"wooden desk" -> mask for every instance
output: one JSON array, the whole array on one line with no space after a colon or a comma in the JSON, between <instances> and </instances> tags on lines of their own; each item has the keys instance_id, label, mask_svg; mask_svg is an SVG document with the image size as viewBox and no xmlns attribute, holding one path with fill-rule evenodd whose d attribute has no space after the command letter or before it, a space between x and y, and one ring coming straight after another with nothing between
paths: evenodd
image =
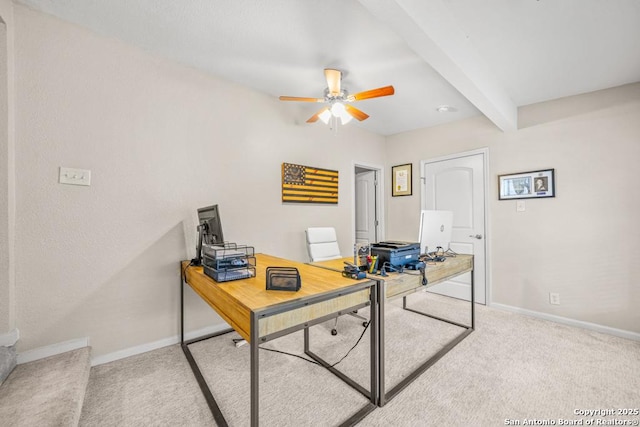
<instances>
[{"instance_id":1,"label":"wooden desk","mask_svg":"<svg viewBox=\"0 0 640 427\"><path fill-rule=\"evenodd\" d=\"M258 371L259 344L305 328L305 351L308 350L308 327L368 305L377 313L377 283L369 279L356 280L345 278L331 270L315 268L309 265L262 254L256 254L256 276L252 278L219 283L204 274L202 267L189 266L189 261L182 261L180 270L184 272L184 281L238 333L249 342L251 355L251 426L257 426L259 419L258 396L259 392ZM231 331L229 330L184 342L184 309L183 282L181 277L181 344L186 356L216 420L219 425L226 425L226 421L212 395L187 345ZM302 285L300 290L296 292L266 290L266 268L271 266L296 267L300 273ZM376 315L371 321L371 390L365 393L371 402L351 417L345 424L354 424L375 408L377 393L378 322Z\"/></svg>"},{"instance_id":2,"label":"wooden desk","mask_svg":"<svg viewBox=\"0 0 640 427\"><path fill-rule=\"evenodd\" d=\"M378 306L379 332L379 354L378 358L379 370L379 398L378 405L383 406L409 384L473 331L475 327L475 313L473 297L474 293L473 266L473 255L458 254L454 257L448 257L445 262L427 265L426 272L427 285L422 285L422 278L418 271L408 271L404 273L391 272L385 277L377 275L366 275L370 278L378 281L379 302ZM385 346L384 309L386 301L395 299L402 297L404 309L461 327L464 331L448 343L438 352L405 377L402 381L387 392L385 386ZM467 272L471 272L471 325L465 325L425 313L408 307L407 302L407 296L439 283L452 279ZM345 262L353 262L352 256L340 259L309 263L314 266L335 271L343 271Z\"/></svg>"}]
</instances>

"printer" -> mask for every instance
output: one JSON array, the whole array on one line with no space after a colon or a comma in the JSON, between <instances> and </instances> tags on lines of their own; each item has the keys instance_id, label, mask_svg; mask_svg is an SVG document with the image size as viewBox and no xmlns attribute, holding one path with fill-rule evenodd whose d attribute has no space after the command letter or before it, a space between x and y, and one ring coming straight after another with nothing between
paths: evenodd
<instances>
[{"instance_id":1,"label":"printer","mask_svg":"<svg viewBox=\"0 0 640 427\"><path fill-rule=\"evenodd\" d=\"M392 241L386 241L384 242L374 243L370 245L371 256L378 256L378 265L380 268L387 262L394 267L400 267L410 264L414 264L419 261L420 251L420 244L416 242Z\"/></svg>"}]
</instances>

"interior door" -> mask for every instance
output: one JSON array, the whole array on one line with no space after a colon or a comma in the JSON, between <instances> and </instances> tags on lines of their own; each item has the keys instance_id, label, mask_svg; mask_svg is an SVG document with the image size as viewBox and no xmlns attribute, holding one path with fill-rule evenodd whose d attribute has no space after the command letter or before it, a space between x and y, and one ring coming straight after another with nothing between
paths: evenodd
<instances>
[{"instance_id":1,"label":"interior door","mask_svg":"<svg viewBox=\"0 0 640 427\"><path fill-rule=\"evenodd\" d=\"M484 152L442 160L423 162L423 209L453 211L453 222L451 248L456 253L474 254L474 274L475 302L486 304L486 249L485 226L485 191ZM428 290L441 294L467 300L470 296L471 273L466 273L453 280L433 286Z\"/></svg>"},{"instance_id":2,"label":"interior door","mask_svg":"<svg viewBox=\"0 0 640 427\"><path fill-rule=\"evenodd\" d=\"M376 203L376 171L372 170L367 170L356 173L356 189L355 193L356 205L355 219L356 243L372 243L377 241L377 226Z\"/></svg>"}]
</instances>

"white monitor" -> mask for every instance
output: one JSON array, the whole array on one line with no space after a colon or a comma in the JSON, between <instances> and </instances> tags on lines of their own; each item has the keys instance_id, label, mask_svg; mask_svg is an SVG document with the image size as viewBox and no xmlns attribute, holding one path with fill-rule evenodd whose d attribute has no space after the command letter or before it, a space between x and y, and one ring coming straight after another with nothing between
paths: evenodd
<instances>
[{"instance_id":1,"label":"white monitor","mask_svg":"<svg viewBox=\"0 0 640 427\"><path fill-rule=\"evenodd\" d=\"M438 246L444 252L449 250L452 236L453 216L453 212L449 211L431 210L422 210L420 216L420 223L418 240L420 244L420 255L430 254L439 251Z\"/></svg>"}]
</instances>

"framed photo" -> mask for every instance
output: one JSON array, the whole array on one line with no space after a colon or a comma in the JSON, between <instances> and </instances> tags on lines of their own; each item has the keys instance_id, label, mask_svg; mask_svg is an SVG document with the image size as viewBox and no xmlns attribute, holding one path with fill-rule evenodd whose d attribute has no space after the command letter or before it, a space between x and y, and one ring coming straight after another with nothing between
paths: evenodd
<instances>
[{"instance_id":1,"label":"framed photo","mask_svg":"<svg viewBox=\"0 0 640 427\"><path fill-rule=\"evenodd\" d=\"M555 190L554 169L542 170L502 175L498 175L499 187L499 200L555 197Z\"/></svg>"},{"instance_id":2,"label":"framed photo","mask_svg":"<svg viewBox=\"0 0 640 427\"><path fill-rule=\"evenodd\" d=\"M401 196L407 196L412 195L412 164L406 164L402 165L392 166L392 197Z\"/></svg>"}]
</instances>

